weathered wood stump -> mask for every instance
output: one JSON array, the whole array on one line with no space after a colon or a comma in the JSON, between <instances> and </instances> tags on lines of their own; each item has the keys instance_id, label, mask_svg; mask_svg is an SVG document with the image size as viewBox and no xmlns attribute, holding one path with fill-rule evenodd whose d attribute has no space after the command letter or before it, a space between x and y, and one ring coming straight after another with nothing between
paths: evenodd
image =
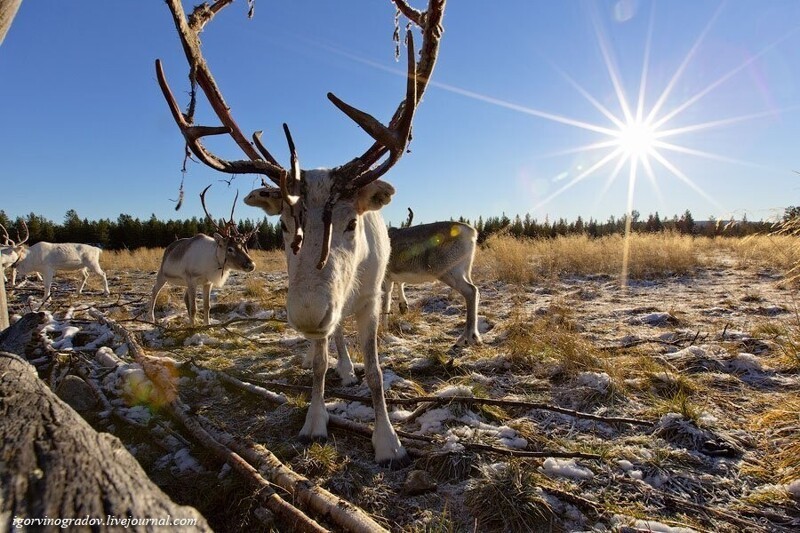
<instances>
[{"instance_id":1,"label":"weathered wood stump","mask_svg":"<svg viewBox=\"0 0 800 533\"><path fill-rule=\"evenodd\" d=\"M141 467L116 437L106 433L99 433L62 401L39 379L33 366L12 353L0 352L0 440L3 444L0 460L0 530L13 530L15 518L96 519L104 521L102 525L88 525L78 522L78 530L103 530L107 528L109 518L138 520L151 519L156 522L134 524L131 520L127 529L134 531L153 531L159 520L194 520L194 525L185 531L211 531L204 518L194 508L177 505L152 482ZM29 523L28 530L41 530L35 524Z\"/></svg>"}]
</instances>

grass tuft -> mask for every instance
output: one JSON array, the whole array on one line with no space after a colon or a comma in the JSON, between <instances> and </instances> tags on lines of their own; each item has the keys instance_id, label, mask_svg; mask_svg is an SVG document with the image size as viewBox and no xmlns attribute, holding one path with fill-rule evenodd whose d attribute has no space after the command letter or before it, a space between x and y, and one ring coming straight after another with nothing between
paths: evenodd
<instances>
[{"instance_id":1,"label":"grass tuft","mask_svg":"<svg viewBox=\"0 0 800 533\"><path fill-rule=\"evenodd\" d=\"M482 465L479 469L478 475L469 481L465 493L465 503L476 520L478 527L482 530L544 532L552 531L556 515L537 486L537 475L532 465L518 460L513 460L505 464Z\"/></svg>"}]
</instances>

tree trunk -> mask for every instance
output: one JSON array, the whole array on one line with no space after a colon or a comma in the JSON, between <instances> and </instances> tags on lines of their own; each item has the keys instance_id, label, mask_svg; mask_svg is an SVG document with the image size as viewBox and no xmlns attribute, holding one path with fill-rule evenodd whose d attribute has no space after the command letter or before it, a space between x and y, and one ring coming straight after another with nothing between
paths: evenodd
<instances>
[{"instance_id":1,"label":"tree trunk","mask_svg":"<svg viewBox=\"0 0 800 533\"><path fill-rule=\"evenodd\" d=\"M150 479L117 438L107 433L98 433L74 411L58 398L38 377L33 367L14 354L0 351L0 441L3 445L0 467L0 530L12 530L19 518L99 520L93 524L77 522L78 530L103 530L114 524L109 521L130 519L127 529L134 531L154 531L154 525L172 524L178 519L194 520L192 531L211 531L204 518L193 508L175 504ZM29 522L26 530L40 530L36 522ZM60 527L63 523L50 522L50 526ZM148 523L137 522L145 519L156 520Z\"/></svg>"},{"instance_id":2,"label":"tree trunk","mask_svg":"<svg viewBox=\"0 0 800 533\"><path fill-rule=\"evenodd\" d=\"M9 319L7 301L5 285L5 282L0 282L0 332L1 332L9 327ZM0 41L2 40L2 36L0 33ZM2 24L1 20L0 24ZM0 31L2 31L1 27Z\"/></svg>"},{"instance_id":3,"label":"tree trunk","mask_svg":"<svg viewBox=\"0 0 800 533\"><path fill-rule=\"evenodd\" d=\"M0 43L1 45L21 4L21 0L0 0Z\"/></svg>"}]
</instances>

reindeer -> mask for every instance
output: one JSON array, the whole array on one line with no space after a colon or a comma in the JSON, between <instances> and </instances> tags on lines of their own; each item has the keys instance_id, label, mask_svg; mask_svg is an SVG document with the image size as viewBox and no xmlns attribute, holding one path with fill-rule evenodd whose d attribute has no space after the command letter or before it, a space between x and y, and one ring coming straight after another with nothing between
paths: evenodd
<instances>
[{"instance_id":1,"label":"reindeer","mask_svg":"<svg viewBox=\"0 0 800 533\"><path fill-rule=\"evenodd\" d=\"M25 248L24 243L28 241L29 235L27 226L23 220L23 227L25 231L25 237L20 240L19 231L17 234L18 243L11 239L5 227L0 224L4 237L4 243L0 247L0 267L2 268L4 281L9 281L5 274L5 269L10 266L12 267L11 280L12 287L16 284L16 269L13 265L17 262L20 256L20 252Z\"/></svg>"},{"instance_id":2,"label":"reindeer","mask_svg":"<svg viewBox=\"0 0 800 533\"><path fill-rule=\"evenodd\" d=\"M203 309L204 325L210 325L210 294L212 286L223 287L232 269L251 273L256 266L248 254L247 243L256 230L240 235L233 219L235 200L230 219L222 229L218 226L206 208L205 195L210 185L201 193L201 202L207 218L215 228L213 238L201 233L189 238L178 239L166 247L152 292L148 310L148 320L155 323L154 310L157 297L166 283L185 287L184 298L191 326L195 325L197 286L203 287Z\"/></svg>"},{"instance_id":3,"label":"reindeer","mask_svg":"<svg viewBox=\"0 0 800 533\"><path fill-rule=\"evenodd\" d=\"M287 315L289 324L311 341L313 353L313 384L310 406L299 436L303 439L326 439L328 415L324 403L324 384L328 361L328 341L345 315L355 315L365 362L366 380L371 390L375 416L375 424L372 439L376 461L383 465L401 466L407 464L408 456L389 421L377 353L377 334L380 305L380 287L390 252L388 233L378 210L390 201L395 188L380 179L403 155L409 142L414 112L425 90L437 58L445 0L430 0L426 12L416 11L403 0L393 0L396 8L421 30L423 38L419 62L415 61L412 30L407 30L408 70L405 98L398 107L387 127L370 115L345 103L329 92L328 99L376 140L363 155L332 169L301 170L291 133L284 123L284 131L290 151L290 168L284 169L262 144L259 131L253 135L254 147L249 143L233 120L200 52L198 32L229 0L219 0L211 6L199 6L187 21L179 0L168 0L193 75L225 127L219 128L196 126L180 110L167 84L159 61L156 70L162 91L191 152L207 165L220 171L233 174L252 173L267 176L277 187L265 187L250 193L244 203L261 207L270 215L280 215L288 270ZM200 142L203 135L229 133L250 159L227 161L209 152Z\"/></svg>"},{"instance_id":4,"label":"reindeer","mask_svg":"<svg viewBox=\"0 0 800 533\"><path fill-rule=\"evenodd\" d=\"M102 278L104 286L104 293L107 297L110 293L106 275L100 266L99 260L102 249L90 245L78 243L51 243L41 241L29 247L16 247L20 258L11 266L16 268L16 273L24 277L31 273L40 273L43 277L45 300L49 298L53 279L56 272L61 271L74 271L79 270L83 275L83 280L78 291L80 295L88 279L88 271L90 270Z\"/></svg>"},{"instance_id":5,"label":"reindeer","mask_svg":"<svg viewBox=\"0 0 800 533\"><path fill-rule=\"evenodd\" d=\"M391 305L392 292L395 282L399 285L400 300L399 307L401 315L408 311L408 304L404 290L405 283L421 283L439 280L457 291L465 298L467 309L465 330L457 341L456 346L480 344L481 338L477 328L477 313L479 293L471 278L471 271L477 243L477 230L469 225L457 222L437 222L414 226L410 226L413 214L409 214L408 222L404 227L388 229L391 246L391 253L383 284L383 324L386 329Z\"/></svg>"}]
</instances>

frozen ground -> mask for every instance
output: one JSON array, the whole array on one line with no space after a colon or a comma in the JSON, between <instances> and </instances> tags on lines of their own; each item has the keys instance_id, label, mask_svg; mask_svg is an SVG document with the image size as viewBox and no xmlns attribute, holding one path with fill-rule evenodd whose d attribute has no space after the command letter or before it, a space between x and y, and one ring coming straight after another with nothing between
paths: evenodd
<instances>
[{"instance_id":1,"label":"frozen ground","mask_svg":"<svg viewBox=\"0 0 800 533\"><path fill-rule=\"evenodd\" d=\"M608 276L559 279L535 286L512 286L474 273L481 292L480 327L485 345L458 351L450 349L464 324L464 304L458 294L439 283L407 287L411 311L400 317L395 308L380 343L388 394L392 399L424 395L485 397L547 404L608 417L628 417L653 424L606 423L524 406L446 405L390 405L394 426L411 434L436 437L434 444L403 438L418 458L412 467L394 471L376 468L368 439L333 430L327 446L311 449L295 440L305 413L304 399L289 392L290 402L278 407L220 384L211 371L180 377L181 393L197 412L240 437L264 444L294 469L375 515L393 530L517 530L788 531L800 529L799 363L793 346L799 324L795 293L776 272L738 269L723 263L690 277L632 281L626 289ZM134 319L144 309L154 272L108 272L113 296L104 298L90 279L88 294L74 296L75 280L60 276L54 298L44 306L53 314L46 333L55 350L119 366L101 381L120 414L164 436L157 446L110 418L94 418L96 427L118 432L155 479L185 502L194 504L234 530L249 530L247 502L227 505L204 493L217 487L235 490L227 470L182 439L152 406L136 399L143 378L118 338L86 315L93 305L140 334L148 351L246 379L310 385L310 372L300 367L307 344L284 324L285 274L276 271L234 276L215 296L211 327L189 329L178 290L156 310L160 328ZM40 285L31 281L10 294L10 309L17 314L39 306ZM329 412L369 424L373 409L359 402L329 398ZM366 383L343 388L331 365L328 390L366 395ZM510 457L501 450L545 452L543 457ZM352 324L348 324L348 341L361 377ZM430 479L415 489L413 470L426 470ZM548 457L546 452L576 452L587 457ZM491 497L495 484L508 499ZM195 496L187 486L205 487ZM265 290L253 291L253 277Z\"/></svg>"}]
</instances>

